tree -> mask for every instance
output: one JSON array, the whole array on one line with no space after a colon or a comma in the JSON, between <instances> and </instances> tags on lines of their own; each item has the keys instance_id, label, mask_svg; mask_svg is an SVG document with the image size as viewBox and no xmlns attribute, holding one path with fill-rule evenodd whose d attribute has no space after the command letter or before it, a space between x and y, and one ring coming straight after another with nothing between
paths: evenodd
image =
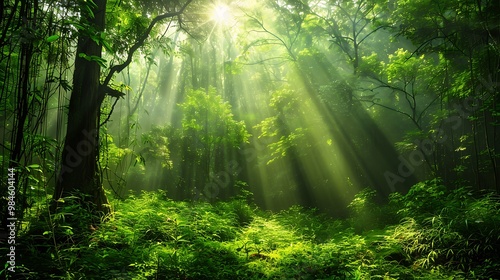
<instances>
[{"instance_id":1,"label":"tree","mask_svg":"<svg viewBox=\"0 0 500 280\"><path fill-rule=\"evenodd\" d=\"M372 89L374 91L381 89L388 89L395 96L394 99L399 101L394 108L379 103L374 99L371 103L379 105L403 115L410 120L418 130L423 130L425 123L425 117L431 107L438 99L442 90L443 79L445 71L441 64L436 63L434 59L430 59L422 55L418 57L412 56L408 50L399 49L394 54L390 54L388 63L381 62L379 77L374 77L379 84Z\"/></svg>"},{"instance_id":2,"label":"tree","mask_svg":"<svg viewBox=\"0 0 500 280\"><path fill-rule=\"evenodd\" d=\"M353 69L353 73L357 75L362 55L361 46L364 42L378 30L386 27L385 24L374 28L373 24L381 14L382 10L377 1L367 0L359 1L333 1L328 10L319 10L314 13L326 23L326 31L330 38L330 42L338 47L347 58Z\"/></svg>"},{"instance_id":3,"label":"tree","mask_svg":"<svg viewBox=\"0 0 500 280\"><path fill-rule=\"evenodd\" d=\"M206 186L212 180L217 180L216 176L221 172L225 173L224 176L232 176L238 174L231 174L233 167L229 166L232 159L228 157L231 149L236 149L248 141L249 135L246 129L244 122L235 120L229 103L224 101L214 88L210 88L207 90L191 90L188 94L185 101L179 106L183 109L182 130L183 130L182 143L183 148L181 178L184 182L184 187L191 191L195 188L205 187L202 193L210 199L215 198L216 194ZM225 181L225 185L220 187L226 187L229 183ZM228 181L231 178L224 178Z\"/></svg>"},{"instance_id":4,"label":"tree","mask_svg":"<svg viewBox=\"0 0 500 280\"><path fill-rule=\"evenodd\" d=\"M106 207L107 201L100 179L98 165L99 143L100 109L103 101L106 96L118 98L124 95L120 92L110 87L110 82L115 74L125 69L131 62L134 54L145 42L154 27L164 19L180 16L192 0L188 0L181 6L169 2L173 11L168 11L155 17L144 31L130 48L123 63L112 66L101 83L101 70L105 65L105 61L102 57L103 46L107 46L104 35L106 30L106 8L107 0L96 0L92 2L81 2L81 17L80 26L84 27L79 34L73 79L73 86L69 105L67 129L61 160L61 165L54 194L55 200L74 192L80 192L87 195L98 211L105 213L109 211Z\"/></svg>"},{"instance_id":5,"label":"tree","mask_svg":"<svg viewBox=\"0 0 500 280\"><path fill-rule=\"evenodd\" d=\"M22 218L23 210L28 207L38 192L46 187L51 177L46 174L53 172L54 151L56 146L58 131L49 131L50 124L46 121L49 107L55 107L65 102L63 97L69 85L64 77L70 72L68 61L69 54L66 50L71 48L72 34L61 22L68 16L54 1L19 1L3 1L0 8L0 121L4 125L0 128L2 141L0 145L0 158L2 170L7 170L7 167L16 169L16 203L17 217ZM0 202L0 213L3 217L6 209L6 199ZM2 195L6 195L7 188L3 189ZM71 4L65 8L71 10ZM55 99L58 92L60 99Z\"/></svg>"},{"instance_id":6,"label":"tree","mask_svg":"<svg viewBox=\"0 0 500 280\"><path fill-rule=\"evenodd\" d=\"M301 98L299 92L289 89L283 89L273 92L269 104L275 113L271 116L261 121L262 122L254 127L261 132L258 138L270 137L276 140L268 145L270 152L270 158L267 164L286 158L290 165L290 175L293 179L292 183L295 184L300 195L301 205L314 206L314 200L311 188L312 186L311 181L307 173L304 159L313 145L306 140L308 133L308 128L304 127L303 120L307 118L313 118L304 114L305 109L299 104L306 104L307 99Z\"/></svg>"},{"instance_id":7,"label":"tree","mask_svg":"<svg viewBox=\"0 0 500 280\"><path fill-rule=\"evenodd\" d=\"M407 38L416 46L412 56L423 54L437 55L446 59L449 66L446 70L448 74L445 78L447 89L440 100L440 108L435 113L436 121L432 129L444 132L448 140L446 144L452 147L451 152L441 153L441 170L448 170L451 165L458 174L462 173L461 178L472 181L479 189L493 185L500 191L500 170L498 166L498 132L499 112L498 108L499 96L494 92L498 89L500 62L499 56L500 28L499 22L500 6L499 1L457 1L447 0L438 2L432 1L399 1L389 18L389 24L399 27L397 35Z\"/></svg>"},{"instance_id":8,"label":"tree","mask_svg":"<svg viewBox=\"0 0 500 280\"><path fill-rule=\"evenodd\" d=\"M280 20L270 24L267 15L268 10L245 14L249 17L247 26L250 36L245 36L244 57L249 57L249 64L263 64L272 82L267 83L271 87L270 92L280 92L280 85L292 84L299 92L307 97L313 111L322 113L323 134L332 138L324 141L338 141L342 146L337 153L342 156L342 162L348 163L351 172L364 175L353 180L356 187L368 184L379 187L381 192L386 193L390 191L385 186L382 174L392 165L397 166L397 155L393 147L359 101L353 98L357 83L348 83L344 77L353 75L331 61L344 54L324 55L328 48L328 41L332 35L324 31L329 29L325 17L317 14L335 8L339 11L340 2L329 3L325 5L314 4L307 1L280 1L269 5L272 14ZM268 146L273 154L278 155L285 150L290 164L289 178L293 178L300 189L301 196L305 204L310 203L314 200L308 192L319 185L307 179L307 166L312 157L307 158L301 152L307 151L311 155L324 149L333 151L332 147L320 144L311 149L304 148L308 145L292 145L291 139L295 141L302 137L284 125L289 117L277 110L273 116L262 122L269 127L273 124L282 127L276 140ZM378 6L367 1L360 1L359 6L348 5L339 13L343 16L342 29L335 32L345 32L343 37L351 36L351 26L355 26L354 34L358 59L363 54L360 50L361 43L365 44L374 32L370 20L378 15ZM341 170L344 166L335 166L331 165L322 171L325 178L329 177L329 172ZM369 166L370 158L383 158L383 163L375 167ZM272 63L280 60L279 64L278 68ZM344 172L345 180L349 180L349 175ZM250 51L259 49L259 53L254 54ZM330 183L332 189L339 186L341 182L336 186ZM347 45L352 41L344 38ZM344 140L340 135L348 135ZM359 13L351 16L350 12ZM309 114L305 119L312 119ZM348 57L355 54L347 53Z\"/></svg>"}]
</instances>

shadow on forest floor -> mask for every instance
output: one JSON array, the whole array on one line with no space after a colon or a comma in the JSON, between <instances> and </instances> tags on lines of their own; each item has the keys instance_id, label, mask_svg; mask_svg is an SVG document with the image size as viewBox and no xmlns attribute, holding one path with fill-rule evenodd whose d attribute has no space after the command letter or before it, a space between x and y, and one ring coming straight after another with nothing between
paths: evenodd
<instances>
[{"instance_id":1,"label":"shadow on forest floor","mask_svg":"<svg viewBox=\"0 0 500 280\"><path fill-rule=\"evenodd\" d=\"M381 206L374 203L375 192L367 188L358 194L349 206L351 217L346 220L334 220L313 210L296 206L278 213L263 212L241 198L213 204L172 201L162 192L146 192L138 196L131 196L122 201L112 200L115 212L105 221L98 225L78 202L78 197L66 198L59 213L33 217L24 233L19 238L16 272L11 279L286 279L499 279L500 259L495 250L500 247L500 213L499 196L492 194L477 194L464 187L449 192L437 179L416 184L407 195L392 194L389 203Z\"/></svg>"}]
</instances>

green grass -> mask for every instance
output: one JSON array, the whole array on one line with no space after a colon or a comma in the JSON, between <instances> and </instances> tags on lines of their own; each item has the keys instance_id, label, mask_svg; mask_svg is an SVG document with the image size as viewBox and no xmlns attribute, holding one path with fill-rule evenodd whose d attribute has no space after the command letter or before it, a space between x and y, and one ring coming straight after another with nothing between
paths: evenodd
<instances>
[{"instance_id":1,"label":"green grass","mask_svg":"<svg viewBox=\"0 0 500 280\"><path fill-rule=\"evenodd\" d=\"M442 190L437 180L416 185L407 195L393 195L389 204L380 206L372 203L374 192L363 191L353 200L351 217L346 220L334 220L309 209L296 206L278 213L265 212L239 199L211 204L173 201L164 192L147 192L121 200L112 200L114 213L101 222L86 212L77 196L65 199L57 214L42 214L32 217L29 226L19 238L18 272L14 279L486 279L499 277L499 258L495 251L500 245L500 209L497 195L476 195L464 188L448 192ZM371 215L369 220L378 222L361 225Z\"/></svg>"}]
</instances>

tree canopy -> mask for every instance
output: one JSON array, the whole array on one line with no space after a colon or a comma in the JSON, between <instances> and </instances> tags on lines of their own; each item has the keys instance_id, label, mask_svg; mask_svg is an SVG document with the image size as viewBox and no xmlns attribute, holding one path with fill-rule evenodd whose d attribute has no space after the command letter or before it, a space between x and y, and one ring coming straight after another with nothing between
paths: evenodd
<instances>
[{"instance_id":1,"label":"tree canopy","mask_svg":"<svg viewBox=\"0 0 500 280\"><path fill-rule=\"evenodd\" d=\"M448 202L453 205L463 187L479 193L500 191L499 148L500 1L445 1L369 0L347 1L303 0L249 1L167 0L121 0L53 1L5 0L0 5L0 109L1 130L0 161L4 176L1 202L2 228L6 228L14 204L19 222L39 207L53 215L63 213L68 196L87 210L94 226L113 215L113 202L144 191L162 191L172 200L208 203L247 199L264 210L279 211L296 205L315 209L337 218L357 215L376 204L391 201L405 211L426 212L411 205L425 186L433 186L432 196L448 195ZM426 223L415 215L402 226L408 230ZM367 206L362 202L376 196L378 200Z\"/></svg>"}]
</instances>

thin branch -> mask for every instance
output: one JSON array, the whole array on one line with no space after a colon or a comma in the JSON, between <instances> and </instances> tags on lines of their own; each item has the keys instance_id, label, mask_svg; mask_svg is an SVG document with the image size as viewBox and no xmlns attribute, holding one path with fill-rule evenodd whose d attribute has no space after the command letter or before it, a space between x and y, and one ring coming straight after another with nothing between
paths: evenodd
<instances>
[{"instance_id":1,"label":"thin branch","mask_svg":"<svg viewBox=\"0 0 500 280\"><path fill-rule=\"evenodd\" d=\"M104 126L110 119L111 116L119 99L120 98L116 98L109 113L107 117L99 126L100 127Z\"/></svg>"},{"instance_id":2,"label":"thin branch","mask_svg":"<svg viewBox=\"0 0 500 280\"><path fill-rule=\"evenodd\" d=\"M264 31L273 37L277 40L281 42L282 44L286 49L288 53L291 57L294 62L296 59L296 58L291 48L293 46L288 46L286 42L281 38L277 35L267 29L261 21L255 17L254 17L250 15L246 14L249 18L253 19Z\"/></svg>"},{"instance_id":3,"label":"thin branch","mask_svg":"<svg viewBox=\"0 0 500 280\"><path fill-rule=\"evenodd\" d=\"M0 143L0 146L5 149L9 151L9 152L13 151L11 149L4 145L5 144Z\"/></svg>"},{"instance_id":4,"label":"thin branch","mask_svg":"<svg viewBox=\"0 0 500 280\"><path fill-rule=\"evenodd\" d=\"M141 88L139 92L139 97L138 95L137 100L134 106L129 112L130 115L133 115L137 109L141 100L142 97L145 90L146 84L147 86L147 81L149 77L152 64L153 63L149 63L147 69L146 76L143 81Z\"/></svg>"},{"instance_id":5,"label":"thin branch","mask_svg":"<svg viewBox=\"0 0 500 280\"><path fill-rule=\"evenodd\" d=\"M371 31L366 35L359 41L358 40L358 45L359 45L366 39L371 35L380 29L388 27L392 27L388 25L382 25L384 26L380 26Z\"/></svg>"},{"instance_id":6,"label":"thin branch","mask_svg":"<svg viewBox=\"0 0 500 280\"><path fill-rule=\"evenodd\" d=\"M387 106L380 103L378 103L373 100L366 100L360 99L356 97L355 98L356 100L362 102L369 102L373 104L372 106L375 105L385 108L391 111L396 112L400 114L404 115L411 119L412 119L411 115L403 111Z\"/></svg>"},{"instance_id":7,"label":"thin branch","mask_svg":"<svg viewBox=\"0 0 500 280\"><path fill-rule=\"evenodd\" d=\"M427 110L428 109L432 106L432 104L442 96L439 95L437 96L435 97L437 98L435 98L421 111L417 120L417 122L420 122L423 117L423 115Z\"/></svg>"}]
</instances>

